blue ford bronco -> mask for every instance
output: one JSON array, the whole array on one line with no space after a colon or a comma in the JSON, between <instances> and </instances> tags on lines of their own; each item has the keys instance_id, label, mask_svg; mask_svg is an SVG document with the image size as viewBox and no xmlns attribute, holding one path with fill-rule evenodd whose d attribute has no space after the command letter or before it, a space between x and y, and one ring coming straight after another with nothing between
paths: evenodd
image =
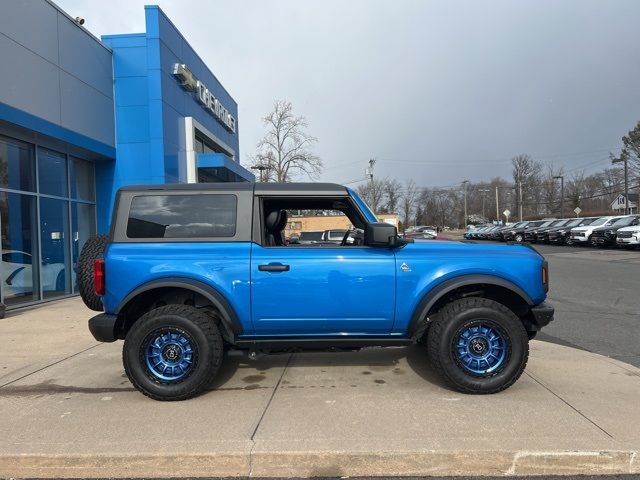
<instances>
[{"instance_id":1,"label":"blue ford bronco","mask_svg":"<svg viewBox=\"0 0 640 480\"><path fill-rule=\"evenodd\" d=\"M83 300L90 308L103 312L89 320L89 329L98 342L124 340L123 361L127 376L138 390L156 400L183 400L205 391L217 374L227 349L245 349L251 359L261 354L311 350L353 350L365 347L423 344L433 367L452 388L465 393L495 393L512 385L524 371L528 357L528 341L553 319L553 308L544 303L548 287L548 268L543 257L527 245L482 245L453 241L415 240L399 238L395 226L380 222L356 192L336 184L219 183L162 185L122 188L117 195L110 234L94 237L85 244L79 262L79 284ZM288 244L283 233L293 212L310 211L345 214L353 226L339 243Z\"/></svg>"}]
</instances>

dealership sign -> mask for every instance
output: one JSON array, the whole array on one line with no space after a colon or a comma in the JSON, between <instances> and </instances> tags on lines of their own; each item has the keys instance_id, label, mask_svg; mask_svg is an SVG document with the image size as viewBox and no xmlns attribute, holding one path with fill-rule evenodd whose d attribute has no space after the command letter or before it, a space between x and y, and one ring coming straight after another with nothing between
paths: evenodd
<instances>
[{"instance_id":1,"label":"dealership sign","mask_svg":"<svg viewBox=\"0 0 640 480\"><path fill-rule=\"evenodd\" d=\"M200 104L229 130L236 133L236 120L205 85L199 80L197 80L195 76L185 64L176 63L173 67L173 75L180 83L183 89L196 93L196 98Z\"/></svg>"}]
</instances>

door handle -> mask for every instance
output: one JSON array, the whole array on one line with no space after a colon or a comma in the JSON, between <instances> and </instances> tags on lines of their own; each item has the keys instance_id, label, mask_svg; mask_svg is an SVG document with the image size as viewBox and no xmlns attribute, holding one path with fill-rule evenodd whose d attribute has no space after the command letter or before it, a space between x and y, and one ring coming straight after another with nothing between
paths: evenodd
<instances>
[{"instance_id":1,"label":"door handle","mask_svg":"<svg viewBox=\"0 0 640 480\"><path fill-rule=\"evenodd\" d=\"M272 263L268 264L258 265L258 271L275 272L280 272L289 271L290 269L290 265L288 265L277 263Z\"/></svg>"}]
</instances>

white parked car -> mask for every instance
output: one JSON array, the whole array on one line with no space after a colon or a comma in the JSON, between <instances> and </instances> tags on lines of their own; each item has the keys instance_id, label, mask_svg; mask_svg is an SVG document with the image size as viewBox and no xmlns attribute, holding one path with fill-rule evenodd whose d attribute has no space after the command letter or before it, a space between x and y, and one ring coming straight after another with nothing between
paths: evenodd
<instances>
[{"instance_id":1,"label":"white parked car","mask_svg":"<svg viewBox=\"0 0 640 480\"><path fill-rule=\"evenodd\" d=\"M640 225L635 224L627 227L623 227L617 230L616 241L619 246L629 248L636 247L640 246Z\"/></svg>"},{"instance_id":2,"label":"white parked car","mask_svg":"<svg viewBox=\"0 0 640 480\"><path fill-rule=\"evenodd\" d=\"M623 216L604 216L598 218L588 225L577 227L571 229L570 238L571 242L575 244L589 244L591 240L591 236L594 229L609 226L614 223L617 219L625 217Z\"/></svg>"},{"instance_id":3,"label":"white parked car","mask_svg":"<svg viewBox=\"0 0 640 480\"><path fill-rule=\"evenodd\" d=\"M29 253L16 250L2 250L2 285L5 297L19 296L29 294L33 291L33 276L32 272L33 258ZM41 264L40 271L44 291L65 290L65 275L63 263Z\"/></svg>"},{"instance_id":4,"label":"white parked car","mask_svg":"<svg viewBox=\"0 0 640 480\"><path fill-rule=\"evenodd\" d=\"M437 238L437 228L430 226L418 226L411 229L407 229L405 233L405 238L412 238L433 239Z\"/></svg>"}]
</instances>

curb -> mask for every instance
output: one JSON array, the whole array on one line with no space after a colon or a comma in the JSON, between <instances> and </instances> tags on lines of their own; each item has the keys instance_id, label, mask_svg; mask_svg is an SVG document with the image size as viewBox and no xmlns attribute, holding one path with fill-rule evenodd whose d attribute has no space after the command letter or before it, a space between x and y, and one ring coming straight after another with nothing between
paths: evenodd
<instances>
[{"instance_id":1,"label":"curb","mask_svg":"<svg viewBox=\"0 0 640 480\"><path fill-rule=\"evenodd\" d=\"M0 477L60 478L213 477L329 477L352 476L485 476L599 474L619 474L640 473L640 457L636 451L554 451L550 452L520 451L488 451L419 451L386 453L378 452L277 452L184 454L126 455L88 455L42 454L0 455Z\"/></svg>"}]
</instances>

